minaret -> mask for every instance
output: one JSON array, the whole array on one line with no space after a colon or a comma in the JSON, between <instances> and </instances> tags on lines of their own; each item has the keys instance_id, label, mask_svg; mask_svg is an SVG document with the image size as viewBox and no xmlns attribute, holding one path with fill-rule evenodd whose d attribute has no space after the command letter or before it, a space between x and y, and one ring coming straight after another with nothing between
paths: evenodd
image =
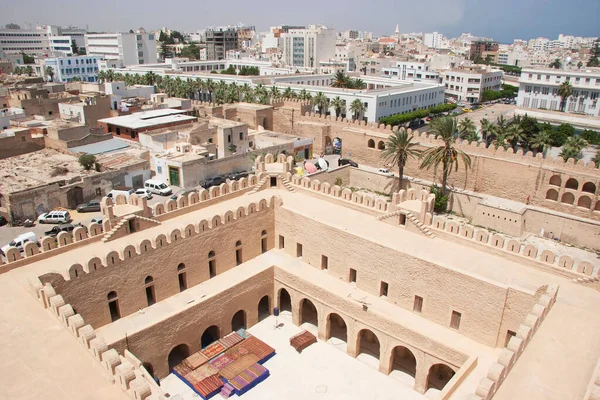
<instances>
[{"instance_id":1,"label":"minaret","mask_svg":"<svg viewBox=\"0 0 600 400\"><path fill-rule=\"evenodd\" d=\"M399 43L400 39L399 25L397 23L396 29L394 35L394 37L397 43Z\"/></svg>"}]
</instances>

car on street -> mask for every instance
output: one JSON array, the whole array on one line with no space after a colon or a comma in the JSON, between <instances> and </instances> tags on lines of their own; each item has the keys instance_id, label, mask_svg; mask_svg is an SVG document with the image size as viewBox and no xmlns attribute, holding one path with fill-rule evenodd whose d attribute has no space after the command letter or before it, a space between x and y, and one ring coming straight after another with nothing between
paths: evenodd
<instances>
[{"instance_id":1,"label":"car on street","mask_svg":"<svg viewBox=\"0 0 600 400\"><path fill-rule=\"evenodd\" d=\"M190 193L198 193L198 190L194 188L191 188L187 189L183 189L174 194L170 197L172 200L176 200L181 196L187 197Z\"/></svg>"},{"instance_id":2,"label":"car on street","mask_svg":"<svg viewBox=\"0 0 600 400\"><path fill-rule=\"evenodd\" d=\"M148 189L150 192L164 196L168 196L172 194L172 188L165 183L161 181L153 179L148 179L150 180L146 180L144 184L144 188Z\"/></svg>"},{"instance_id":3,"label":"car on street","mask_svg":"<svg viewBox=\"0 0 600 400\"><path fill-rule=\"evenodd\" d=\"M339 160L338 158L338 166L350 165L352 167L358 168L358 163L357 163L354 161L353 160L340 158Z\"/></svg>"},{"instance_id":4,"label":"car on street","mask_svg":"<svg viewBox=\"0 0 600 400\"><path fill-rule=\"evenodd\" d=\"M389 176L393 176L395 175L391 172L390 172L388 168L378 168L377 172L381 174L383 174Z\"/></svg>"},{"instance_id":5,"label":"car on street","mask_svg":"<svg viewBox=\"0 0 600 400\"><path fill-rule=\"evenodd\" d=\"M45 236L54 237L56 237L60 232L64 232L71 233L77 227L82 225L78 224L77 225L71 224L64 224L62 225L58 225L49 230L44 233Z\"/></svg>"},{"instance_id":6,"label":"car on street","mask_svg":"<svg viewBox=\"0 0 600 400\"><path fill-rule=\"evenodd\" d=\"M205 189L207 189L213 186L218 186L221 184L226 182L226 179L222 177L218 176L220 177L216 177L209 179L203 183L202 184L201 186Z\"/></svg>"},{"instance_id":7,"label":"car on street","mask_svg":"<svg viewBox=\"0 0 600 400\"><path fill-rule=\"evenodd\" d=\"M137 189L134 193L135 194L139 197L144 197L147 199L152 199L153 197L153 196L149 189L143 188L139 188L141 189Z\"/></svg>"},{"instance_id":8,"label":"car on street","mask_svg":"<svg viewBox=\"0 0 600 400\"><path fill-rule=\"evenodd\" d=\"M88 212L97 212L101 211L100 203L97 199L92 201L78 205L76 208L77 212L81 213Z\"/></svg>"},{"instance_id":9,"label":"car on street","mask_svg":"<svg viewBox=\"0 0 600 400\"><path fill-rule=\"evenodd\" d=\"M39 242L34 232L27 232L20 235L15 238L8 244L0 248L0 255L5 256L9 248L12 247L18 248L20 252L24 252L24 245L29 241L36 243L39 247Z\"/></svg>"},{"instance_id":10,"label":"car on street","mask_svg":"<svg viewBox=\"0 0 600 400\"><path fill-rule=\"evenodd\" d=\"M91 223L95 223L99 225L100 229L100 231L103 231L103 219L101 218L95 218L91 220Z\"/></svg>"},{"instance_id":11,"label":"car on street","mask_svg":"<svg viewBox=\"0 0 600 400\"><path fill-rule=\"evenodd\" d=\"M462 108L462 110L463 112L468 113L472 112L472 110L468 108Z\"/></svg>"},{"instance_id":12,"label":"car on street","mask_svg":"<svg viewBox=\"0 0 600 400\"><path fill-rule=\"evenodd\" d=\"M38 223L43 224L47 223L54 224L65 224L71 222L71 217L69 211L59 210L57 211L53 211L46 213L41 214L38 218Z\"/></svg>"}]
</instances>

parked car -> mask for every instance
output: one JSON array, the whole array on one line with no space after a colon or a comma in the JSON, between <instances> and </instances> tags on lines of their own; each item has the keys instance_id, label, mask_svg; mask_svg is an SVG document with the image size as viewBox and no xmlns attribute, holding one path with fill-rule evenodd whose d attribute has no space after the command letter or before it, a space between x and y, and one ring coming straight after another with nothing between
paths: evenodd
<instances>
[{"instance_id":1,"label":"parked car","mask_svg":"<svg viewBox=\"0 0 600 400\"><path fill-rule=\"evenodd\" d=\"M77 212L83 213L84 212L97 212L101 211L100 202L96 200L94 200L87 203L81 204L76 207Z\"/></svg>"},{"instance_id":2,"label":"parked car","mask_svg":"<svg viewBox=\"0 0 600 400\"><path fill-rule=\"evenodd\" d=\"M201 186L206 189L207 189L213 186L217 186L225 182L226 180L222 177L215 177L210 179L209 179L202 184Z\"/></svg>"},{"instance_id":3,"label":"parked car","mask_svg":"<svg viewBox=\"0 0 600 400\"><path fill-rule=\"evenodd\" d=\"M186 197L191 193L198 193L198 190L194 188L189 188L191 189L183 189L176 193L171 196L171 199L176 200L181 196L185 196Z\"/></svg>"},{"instance_id":4,"label":"parked car","mask_svg":"<svg viewBox=\"0 0 600 400\"><path fill-rule=\"evenodd\" d=\"M69 211L53 211L46 213L44 213L38 217L38 223L43 224L47 223L54 224L65 224L71 222L71 217Z\"/></svg>"},{"instance_id":5,"label":"parked car","mask_svg":"<svg viewBox=\"0 0 600 400\"><path fill-rule=\"evenodd\" d=\"M158 180L152 179L150 179L144 182L144 188L149 190L152 193L164 196L167 196L172 194L172 188L165 183Z\"/></svg>"},{"instance_id":6,"label":"parked car","mask_svg":"<svg viewBox=\"0 0 600 400\"><path fill-rule=\"evenodd\" d=\"M134 193L134 191L131 187L123 186L115 186L107 195L106 197L112 198L114 201L119 194L120 194L124 195L127 201L129 201L129 196Z\"/></svg>"},{"instance_id":7,"label":"parked car","mask_svg":"<svg viewBox=\"0 0 600 400\"><path fill-rule=\"evenodd\" d=\"M472 110L468 108L462 108L462 110L463 112L468 113L472 112Z\"/></svg>"},{"instance_id":8,"label":"parked car","mask_svg":"<svg viewBox=\"0 0 600 400\"><path fill-rule=\"evenodd\" d=\"M395 175L391 172L390 172L388 168L380 168L376 171L379 173L389 176L393 176Z\"/></svg>"},{"instance_id":9,"label":"parked car","mask_svg":"<svg viewBox=\"0 0 600 400\"><path fill-rule=\"evenodd\" d=\"M95 218L90 221L99 225L100 229L100 231L103 231L103 219L101 218Z\"/></svg>"},{"instance_id":10,"label":"parked car","mask_svg":"<svg viewBox=\"0 0 600 400\"><path fill-rule=\"evenodd\" d=\"M45 236L54 237L55 237L61 232L65 232L72 233L72 231L78 226L82 226L79 224L75 225L71 224L66 224L62 225L58 225L49 230L44 233Z\"/></svg>"},{"instance_id":11,"label":"parked car","mask_svg":"<svg viewBox=\"0 0 600 400\"><path fill-rule=\"evenodd\" d=\"M139 188L141 189L137 189L135 192L136 195L141 198L144 197L147 199L152 199L153 197L152 192L150 192L150 190L146 188Z\"/></svg>"},{"instance_id":12,"label":"parked car","mask_svg":"<svg viewBox=\"0 0 600 400\"><path fill-rule=\"evenodd\" d=\"M7 224L8 222L4 216L0 216L0 226L3 226Z\"/></svg>"},{"instance_id":13,"label":"parked car","mask_svg":"<svg viewBox=\"0 0 600 400\"><path fill-rule=\"evenodd\" d=\"M338 158L338 166L350 165L352 167L358 168L358 163L357 163L354 161L353 160L340 158L339 160Z\"/></svg>"},{"instance_id":14,"label":"parked car","mask_svg":"<svg viewBox=\"0 0 600 400\"><path fill-rule=\"evenodd\" d=\"M4 256L10 247L15 247L21 252L23 252L25 243L30 242L30 241L36 243L39 247L39 241L34 232L27 232L20 235L15 238L8 244L0 248L0 254Z\"/></svg>"}]
</instances>

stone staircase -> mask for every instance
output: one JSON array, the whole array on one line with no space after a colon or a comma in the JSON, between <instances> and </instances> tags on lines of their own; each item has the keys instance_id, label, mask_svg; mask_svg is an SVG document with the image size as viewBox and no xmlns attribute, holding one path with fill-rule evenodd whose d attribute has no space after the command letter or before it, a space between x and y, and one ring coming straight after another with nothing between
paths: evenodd
<instances>
[{"instance_id":1,"label":"stone staircase","mask_svg":"<svg viewBox=\"0 0 600 400\"><path fill-rule=\"evenodd\" d=\"M283 177L281 179L282 184L287 190L291 192L295 192L295 190L293 186L289 180L287 178Z\"/></svg>"},{"instance_id":2,"label":"stone staircase","mask_svg":"<svg viewBox=\"0 0 600 400\"><path fill-rule=\"evenodd\" d=\"M399 216L401 214L405 214L407 221L411 223L422 233L426 236L430 238L435 238L434 234L410 212L402 212L401 210L397 210L397 211L379 216L378 215L377 220L382 221L390 218Z\"/></svg>"},{"instance_id":3,"label":"stone staircase","mask_svg":"<svg viewBox=\"0 0 600 400\"><path fill-rule=\"evenodd\" d=\"M108 242L116 239L126 235L130 233L127 229L131 220L138 219L146 225L156 226L161 224L160 222L149 218L143 217L136 215L129 215L122 218L110 231L106 233L102 239L102 242Z\"/></svg>"},{"instance_id":4,"label":"stone staircase","mask_svg":"<svg viewBox=\"0 0 600 400\"><path fill-rule=\"evenodd\" d=\"M266 176L262 178L250 193L251 194L253 194L257 192L262 189L264 185L265 185L269 178L269 176Z\"/></svg>"}]
</instances>

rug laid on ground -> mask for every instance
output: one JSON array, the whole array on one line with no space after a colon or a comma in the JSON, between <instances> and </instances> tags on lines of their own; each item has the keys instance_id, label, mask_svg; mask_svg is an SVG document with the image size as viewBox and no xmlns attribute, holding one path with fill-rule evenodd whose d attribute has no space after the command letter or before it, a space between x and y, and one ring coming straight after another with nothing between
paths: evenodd
<instances>
[{"instance_id":1,"label":"rug laid on ground","mask_svg":"<svg viewBox=\"0 0 600 400\"><path fill-rule=\"evenodd\" d=\"M290 345L294 347L298 352L302 352L306 348L312 344L317 342L317 338L311 333L305 330L304 331L290 338Z\"/></svg>"}]
</instances>

